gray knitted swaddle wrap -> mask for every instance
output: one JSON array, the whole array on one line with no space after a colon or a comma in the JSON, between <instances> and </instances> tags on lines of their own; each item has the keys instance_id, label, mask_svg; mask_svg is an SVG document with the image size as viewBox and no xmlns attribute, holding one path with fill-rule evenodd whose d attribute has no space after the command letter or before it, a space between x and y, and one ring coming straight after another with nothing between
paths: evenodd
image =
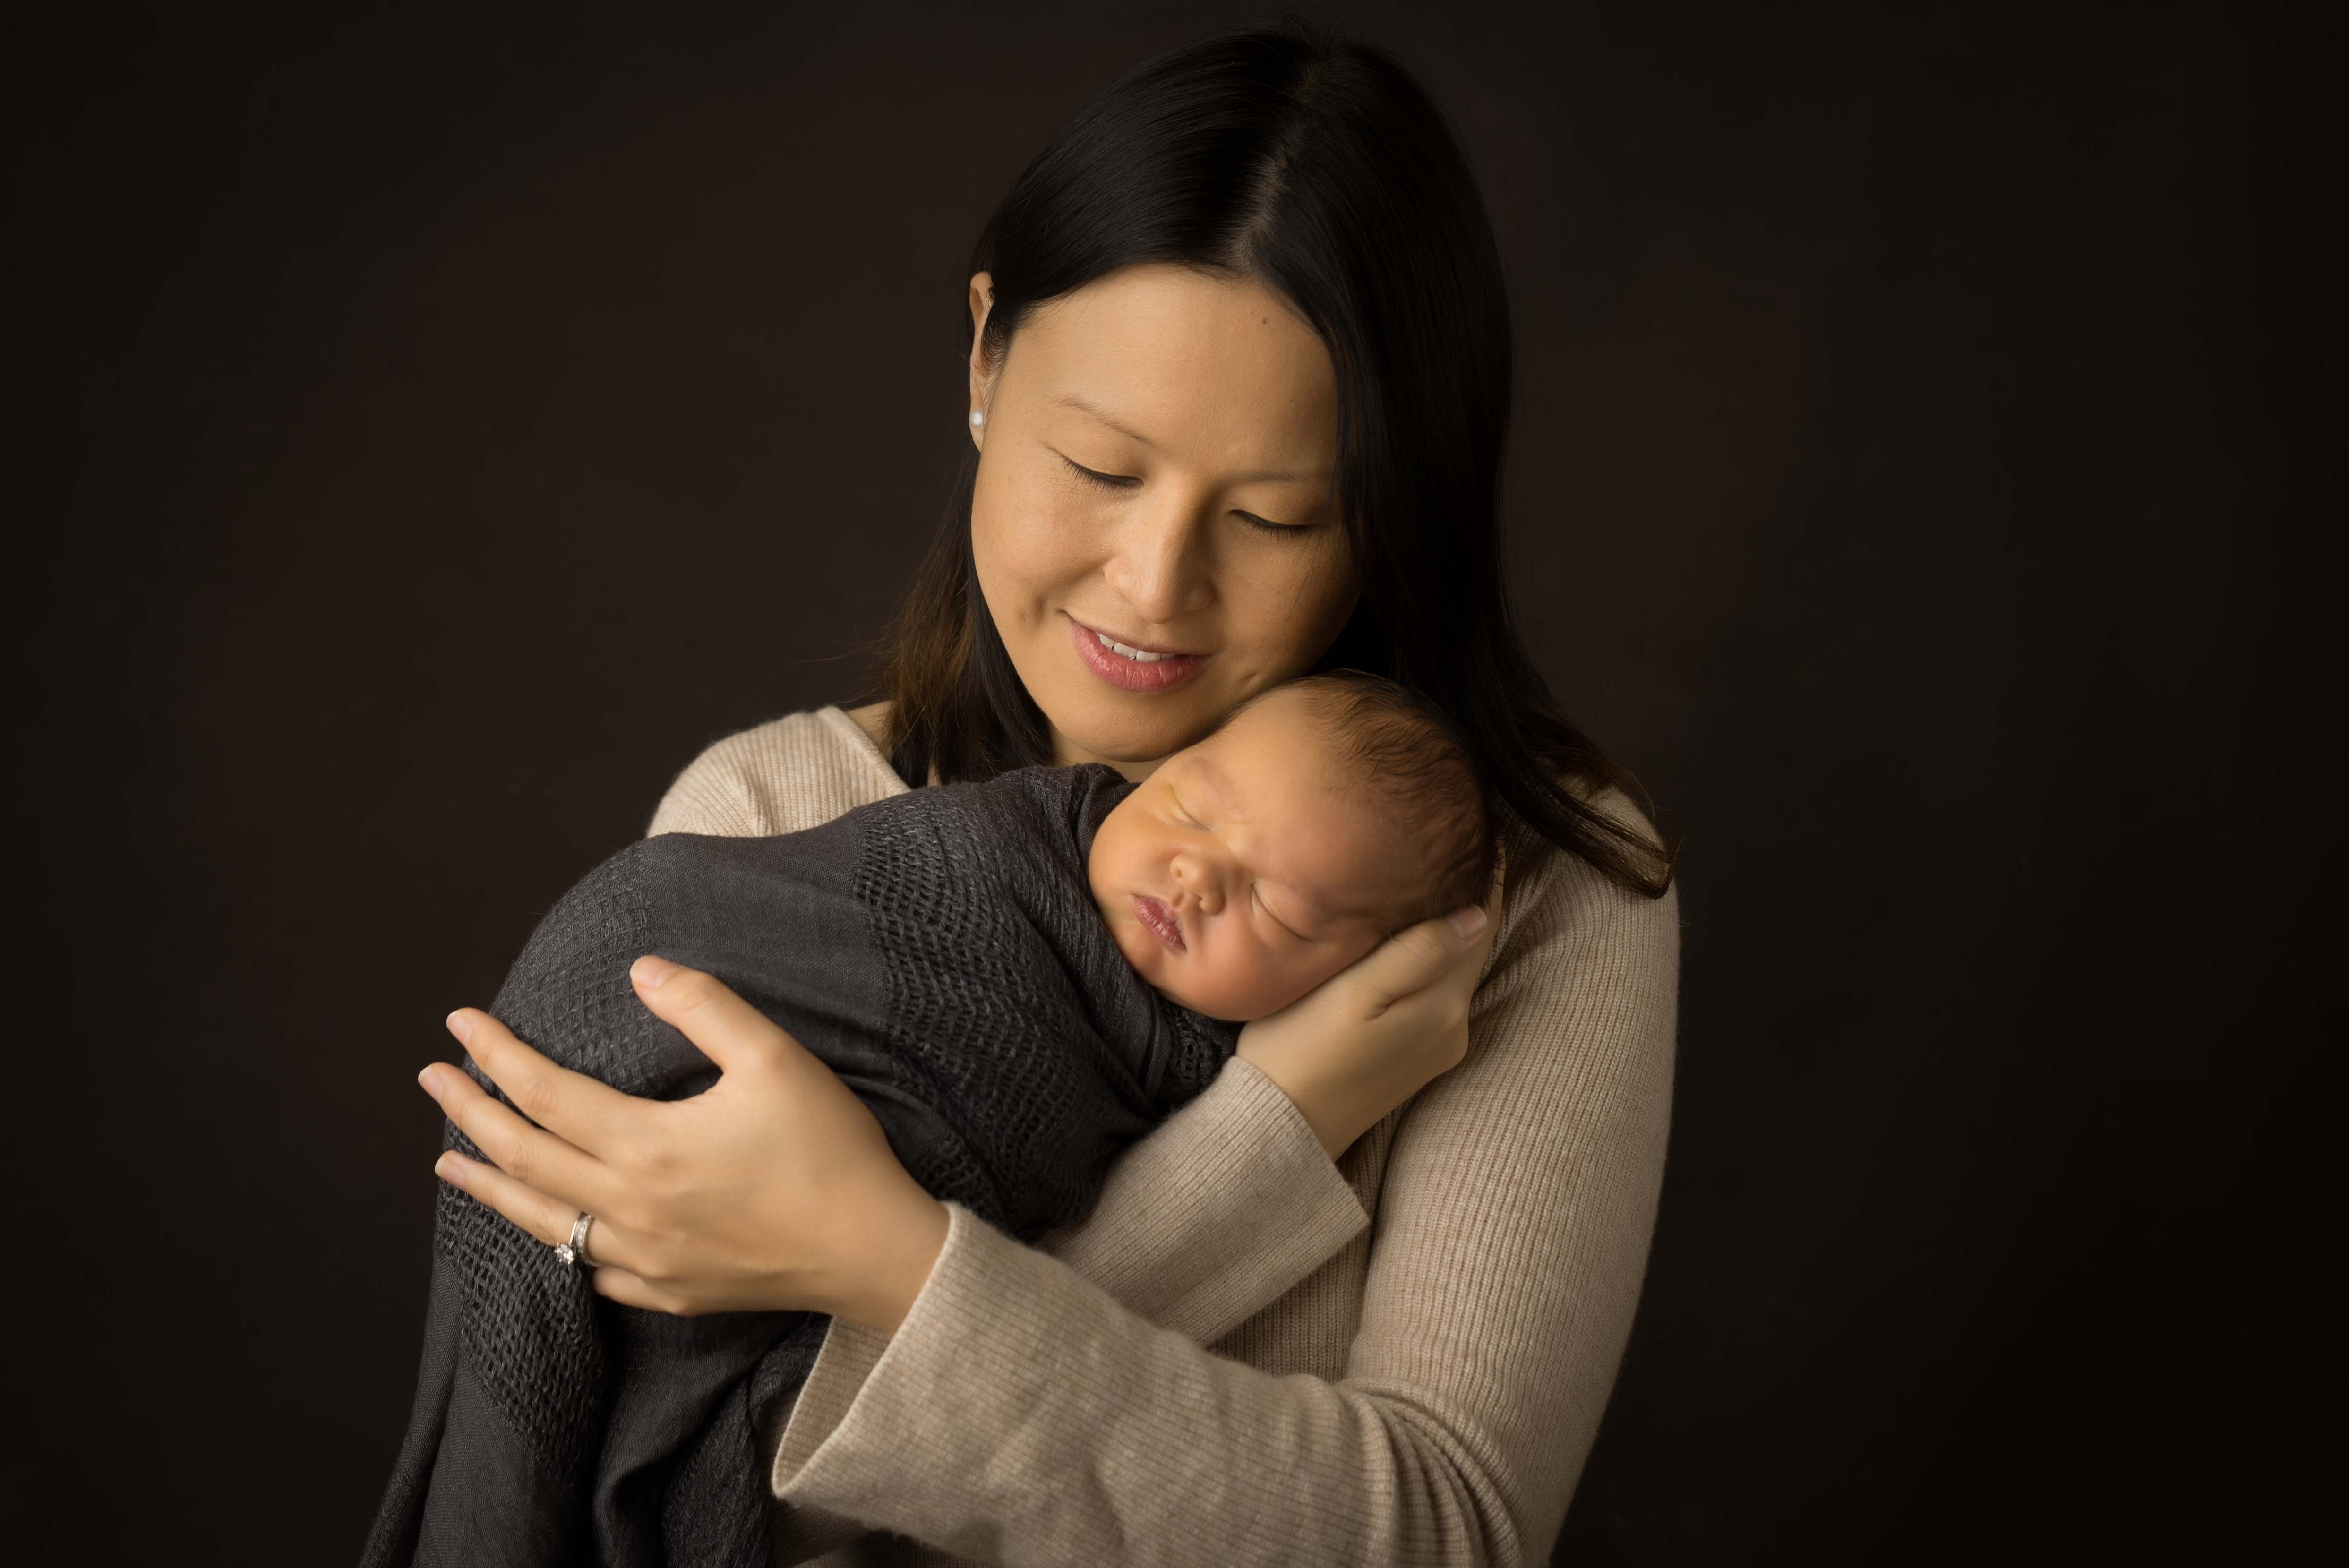
<instances>
[{"instance_id":1,"label":"gray knitted swaddle wrap","mask_svg":"<svg viewBox=\"0 0 2349 1568\"><path fill-rule=\"evenodd\" d=\"M676 1099L709 1088L717 1070L688 1040L646 1011L627 980L628 965L647 951L716 974L831 1067L873 1109L907 1171L929 1191L1025 1239L1083 1217L1115 1153L1213 1080L1237 1032L1159 997L1126 965L1091 901L1084 867L1096 828L1131 787L1108 768L1030 769L982 784L922 789L867 806L810 831L761 840L665 834L626 849L574 887L540 923L492 1007L498 1018L555 1060L636 1095ZM768 1490L757 1436L811 1367L826 1320L798 1312L675 1318L604 1302L545 1245L443 1184L421 1375L409 1429L365 1553L367 1565L580 1563L764 1568ZM478 1153L450 1128L450 1145Z\"/></svg>"}]
</instances>

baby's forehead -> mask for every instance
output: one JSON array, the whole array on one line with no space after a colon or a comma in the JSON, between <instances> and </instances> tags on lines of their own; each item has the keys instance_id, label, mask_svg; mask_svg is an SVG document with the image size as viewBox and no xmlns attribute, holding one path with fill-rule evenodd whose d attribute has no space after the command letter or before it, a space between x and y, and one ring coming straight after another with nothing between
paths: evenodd
<instances>
[{"instance_id":1,"label":"baby's forehead","mask_svg":"<svg viewBox=\"0 0 2349 1568\"><path fill-rule=\"evenodd\" d=\"M1361 768L1350 764L1325 723L1300 725L1282 722L1283 715L1259 716L1260 703L1185 755L1188 777L1250 816L1315 814L1342 809L1359 796L1358 811L1373 809Z\"/></svg>"},{"instance_id":2,"label":"baby's forehead","mask_svg":"<svg viewBox=\"0 0 2349 1568\"><path fill-rule=\"evenodd\" d=\"M1266 862L1262 869L1284 879L1328 916L1383 916L1413 900L1427 873L1425 835L1415 831L1407 812L1339 747L1309 742L1300 734L1291 745L1201 749L1190 777L1250 829L1256 853Z\"/></svg>"}]
</instances>

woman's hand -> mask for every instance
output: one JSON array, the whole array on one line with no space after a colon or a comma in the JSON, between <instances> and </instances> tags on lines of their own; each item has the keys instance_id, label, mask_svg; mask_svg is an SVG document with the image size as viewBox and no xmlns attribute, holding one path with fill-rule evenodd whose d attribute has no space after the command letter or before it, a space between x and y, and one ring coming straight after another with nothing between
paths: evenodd
<instances>
[{"instance_id":1,"label":"woman's hand","mask_svg":"<svg viewBox=\"0 0 2349 1568\"><path fill-rule=\"evenodd\" d=\"M1237 1052L1287 1092L1333 1161L1386 1115L1465 1057L1472 995L1498 924L1504 890L1497 874L1488 902L1406 929L1286 1009L1247 1024L1241 1033Z\"/></svg>"},{"instance_id":2,"label":"woman's hand","mask_svg":"<svg viewBox=\"0 0 2349 1568\"><path fill-rule=\"evenodd\" d=\"M723 1075L706 1093L673 1103L640 1099L556 1066L477 1008L452 1013L448 1025L481 1068L525 1114L518 1115L454 1068L434 1063L419 1080L494 1166L444 1152L436 1172L544 1243L563 1243L582 1209L595 1216L587 1243L597 1293L629 1305L682 1315L740 1310L804 1310L825 1313L894 1333L926 1279L947 1235L947 1212L904 1171L871 1112L828 1068L714 977L649 955L636 962L631 976L645 1005L708 1055Z\"/></svg>"}]
</instances>

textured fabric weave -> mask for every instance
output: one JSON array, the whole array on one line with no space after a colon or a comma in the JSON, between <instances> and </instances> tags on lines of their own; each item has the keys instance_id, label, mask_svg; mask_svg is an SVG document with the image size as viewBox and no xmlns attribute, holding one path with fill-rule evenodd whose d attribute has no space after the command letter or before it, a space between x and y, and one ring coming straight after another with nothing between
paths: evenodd
<instances>
[{"instance_id":1,"label":"textured fabric weave","mask_svg":"<svg viewBox=\"0 0 2349 1568\"><path fill-rule=\"evenodd\" d=\"M1032 1236L1082 1217L1117 1150L1209 1085L1230 1053L1237 1030L1165 1002L1127 966L1088 893L1084 861L1098 823L1131 787L1108 769L1031 769L987 783L900 795L790 836L745 839L666 834L630 847L583 880L541 923L492 1006L501 1020L558 1061L633 1094L672 1099L707 1089L716 1068L636 999L626 971L647 951L711 971L796 1037L871 1106L905 1168L934 1194L1009 1232ZM585 1563L754 1568L771 1555L760 1428L803 1379L823 1338L824 1321L803 1314L737 1314L683 1320L602 1302L545 1247L456 1190L443 1187L423 1377L410 1431L367 1549L368 1563Z\"/></svg>"}]
</instances>

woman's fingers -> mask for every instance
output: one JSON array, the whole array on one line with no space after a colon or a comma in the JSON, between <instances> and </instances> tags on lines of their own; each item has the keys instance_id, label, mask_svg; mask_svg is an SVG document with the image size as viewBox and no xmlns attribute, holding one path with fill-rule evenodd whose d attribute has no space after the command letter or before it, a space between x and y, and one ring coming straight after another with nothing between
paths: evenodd
<instances>
[{"instance_id":1,"label":"woman's fingers","mask_svg":"<svg viewBox=\"0 0 2349 1568\"><path fill-rule=\"evenodd\" d=\"M635 1274L616 1266L604 1265L595 1267L590 1283L595 1293L622 1305L678 1315L697 1315L701 1309L697 1301L652 1285Z\"/></svg>"},{"instance_id":2,"label":"woman's fingers","mask_svg":"<svg viewBox=\"0 0 2349 1568\"><path fill-rule=\"evenodd\" d=\"M638 995L651 1013L681 1032L725 1073L801 1050L792 1037L713 975L649 954L636 960L630 972Z\"/></svg>"},{"instance_id":3,"label":"woman's fingers","mask_svg":"<svg viewBox=\"0 0 2349 1568\"><path fill-rule=\"evenodd\" d=\"M482 1090L466 1074L450 1065L435 1063L419 1074L419 1083L440 1103L445 1114L507 1178L574 1207L591 1207L611 1191L609 1172L595 1160L549 1131L536 1127Z\"/></svg>"},{"instance_id":4,"label":"woman's fingers","mask_svg":"<svg viewBox=\"0 0 2349 1568\"><path fill-rule=\"evenodd\" d=\"M489 1207L539 1241L551 1245L565 1241L581 1209L544 1194L492 1166L464 1157L452 1150L444 1151L434 1167L435 1174Z\"/></svg>"},{"instance_id":5,"label":"woman's fingers","mask_svg":"<svg viewBox=\"0 0 2349 1568\"><path fill-rule=\"evenodd\" d=\"M593 1078L560 1067L517 1037L493 1016L478 1008L461 1008L450 1015L446 1026L481 1070L531 1121L552 1131L572 1146L601 1155L642 1114L642 1103Z\"/></svg>"},{"instance_id":6,"label":"woman's fingers","mask_svg":"<svg viewBox=\"0 0 2349 1568\"><path fill-rule=\"evenodd\" d=\"M1403 930L1358 963L1349 974L1373 1016L1394 1004L1450 978L1473 990L1497 930L1504 897L1501 866L1496 862L1491 891L1484 906L1469 905Z\"/></svg>"},{"instance_id":7,"label":"woman's fingers","mask_svg":"<svg viewBox=\"0 0 2349 1568\"><path fill-rule=\"evenodd\" d=\"M1506 868L1506 851L1496 845L1496 857L1490 891L1482 911L1484 919L1480 926L1471 930L1465 940L1474 960L1465 965L1471 987L1480 983L1485 960L1496 940L1504 912L1506 896L1504 878Z\"/></svg>"},{"instance_id":8,"label":"woman's fingers","mask_svg":"<svg viewBox=\"0 0 2349 1568\"><path fill-rule=\"evenodd\" d=\"M1350 976L1373 1016L1404 997L1426 989L1457 970L1474 954L1480 963L1492 921L1485 909L1472 905L1403 930L1358 962Z\"/></svg>"},{"instance_id":9,"label":"woman's fingers","mask_svg":"<svg viewBox=\"0 0 2349 1568\"><path fill-rule=\"evenodd\" d=\"M434 1169L437 1175L489 1207L529 1234L550 1246L568 1241L581 1207L552 1197L493 1167L449 1150L443 1152ZM590 1227L585 1248L589 1263L601 1274L616 1269L623 1261L634 1261L636 1249L600 1215Z\"/></svg>"}]
</instances>

